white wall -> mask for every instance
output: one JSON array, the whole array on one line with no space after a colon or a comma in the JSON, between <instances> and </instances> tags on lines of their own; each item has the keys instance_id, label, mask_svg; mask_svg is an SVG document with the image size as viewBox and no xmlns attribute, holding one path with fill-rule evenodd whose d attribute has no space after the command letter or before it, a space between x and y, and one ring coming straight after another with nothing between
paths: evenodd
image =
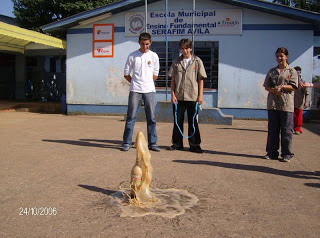
<instances>
[{"instance_id":1,"label":"white wall","mask_svg":"<svg viewBox=\"0 0 320 238\"><path fill-rule=\"evenodd\" d=\"M312 74L312 55L313 51L312 44L313 33L304 31L287 31L283 32L277 31L245 31L241 37L234 37L223 40L220 45L219 74L218 107L229 108L248 108L261 109L266 108L266 99L267 93L263 86L264 79L269 69L276 66L275 52L277 48L283 46L287 48L289 52L289 62L292 67L299 65L303 68L303 78L310 79Z\"/></svg>"},{"instance_id":2,"label":"white wall","mask_svg":"<svg viewBox=\"0 0 320 238\"><path fill-rule=\"evenodd\" d=\"M252 30L243 30L243 34L239 36L195 36L195 41L219 41L219 74L218 107L227 108L266 108L266 92L262 86L265 75L270 68L276 65L274 54L277 48L283 46L288 48L290 60L292 66L300 65L303 70L303 76L308 79L312 74L312 57L314 40L313 31L308 31ZM114 58L92 58L92 34L67 34L67 104L93 104L116 105L126 105L129 91L129 85L123 77L123 68L127 57L129 53L139 48L137 37L125 37L123 32L115 33L114 46ZM243 8L243 24L305 24L301 22ZM197 2L196 9L231 8L238 8L234 6L203 0ZM123 12L96 23L114 23L116 27L125 27L125 13ZM187 9L192 9L192 1L185 0L183 3L176 1L168 5L170 10ZM160 11L165 10L165 3L161 1L148 6L149 11L155 10ZM183 36L170 36L168 41L179 41ZM165 41L165 36L154 37L152 41ZM86 28L92 28L92 24L84 26L78 26L73 29ZM144 7L139 7L130 11L144 11Z\"/></svg>"},{"instance_id":3,"label":"white wall","mask_svg":"<svg viewBox=\"0 0 320 238\"><path fill-rule=\"evenodd\" d=\"M114 58L92 58L92 34L72 34L68 35L67 60L67 100L68 104L96 104L119 105L126 105L129 89L129 84L123 77L123 69L128 53L139 46L136 42L127 41L121 34L115 34L115 41L114 52L122 52L120 53L115 53ZM73 44L73 48L69 46Z\"/></svg>"}]
</instances>

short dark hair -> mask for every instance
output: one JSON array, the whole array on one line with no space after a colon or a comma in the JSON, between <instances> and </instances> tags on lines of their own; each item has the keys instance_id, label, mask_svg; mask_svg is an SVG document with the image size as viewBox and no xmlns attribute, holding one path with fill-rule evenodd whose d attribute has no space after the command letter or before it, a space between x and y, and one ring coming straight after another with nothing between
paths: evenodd
<instances>
[{"instance_id":1,"label":"short dark hair","mask_svg":"<svg viewBox=\"0 0 320 238\"><path fill-rule=\"evenodd\" d=\"M142 41L146 40L150 40L151 42L151 35L149 33L145 32L144 32L140 34L139 37L139 42Z\"/></svg>"},{"instance_id":2,"label":"short dark hair","mask_svg":"<svg viewBox=\"0 0 320 238\"><path fill-rule=\"evenodd\" d=\"M286 55L287 57L288 55L288 51L285 47L281 47L277 49L275 54L280 53L282 53Z\"/></svg>"},{"instance_id":3,"label":"short dark hair","mask_svg":"<svg viewBox=\"0 0 320 238\"><path fill-rule=\"evenodd\" d=\"M184 45L188 48L192 48L192 41L188 39L181 39L179 44L179 48L180 48Z\"/></svg>"},{"instance_id":4,"label":"short dark hair","mask_svg":"<svg viewBox=\"0 0 320 238\"><path fill-rule=\"evenodd\" d=\"M299 66L297 66L293 68L297 71L300 71L301 73L301 67Z\"/></svg>"}]
</instances>

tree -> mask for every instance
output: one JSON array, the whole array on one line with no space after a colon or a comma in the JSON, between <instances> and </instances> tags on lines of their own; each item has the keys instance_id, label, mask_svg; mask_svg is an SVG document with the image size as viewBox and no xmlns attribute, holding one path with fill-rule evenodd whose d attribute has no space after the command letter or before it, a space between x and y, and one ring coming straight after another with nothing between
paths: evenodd
<instances>
[{"instance_id":1,"label":"tree","mask_svg":"<svg viewBox=\"0 0 320 238\"><path fill-rule=\"evenodd\" d=\"M109 4L120 0L11 0L14 4L14 10L13 12L20 26L24 28L33 30L40 31L40 26L74 15L81 12L89 10Z\"/></svg>"},{"instance_id":2,"label":"tree","mask_svg":"<svg viewBox=\"0 0 320 238\"><path fill-rule=\"evenodd\" d=\"M277 3L290 6L293 7L310 11L315 12L320 12L320 1L318 0L273 0L273 3Z\"/></svg>"}]
</instances>

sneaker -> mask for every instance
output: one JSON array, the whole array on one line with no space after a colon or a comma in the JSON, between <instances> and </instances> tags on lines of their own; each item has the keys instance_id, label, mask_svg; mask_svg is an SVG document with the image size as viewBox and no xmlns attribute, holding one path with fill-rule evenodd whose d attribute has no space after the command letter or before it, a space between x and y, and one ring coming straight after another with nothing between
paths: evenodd
<instances>
[{"instance_id":1,"label":"sneaker","mask_svg":"<svg viewBox=\"0 0 320 238\"><path fill-rule=\"evenodd\" d=\"M131 146L127 144L123 145L123 147L121 149L121 151L128 151L129 150Z\"/></svg>"},{"instance_id":2,"label":"sneaker","mask_svg":"<svg viewBox=\"0 0 320 238\"><path fill-rule=\"evenodd\" d=\"M190 147L189 151L190 149L190 152L198 153L202 154L203 152L203 151L200 146L196 147Z\"/></svg>"},{"instance_id":3,"label":"sneaker","mask_svg":"<svg viewBox=\"0 0 320 238\"><path fill-rule=\"evenodd\" d=\"M262 158L269 160L278 160L278 158L276 157L272 157L267 154Z\"/></svg>"},{"instance_id":4,"label":"sneaker","mask_svg":"<svg viewBox=\"0 0 320 238\"><path fill-rule=\"evenodd\" d=\"M263 159L271 160L269 159L271 159L269 155L267 153L264 157L263 155Z\"/></svg>"},{"instance_id":5,"label":"sneaker","mask_svg":"<svg viewBox=\"0 0 320 238\"><path fill-rule=\"evenodd\" d=\"M294 131L294 134L299 135L302 133L299 131Z\"/></svg>"},{"instance_id":6,"label":"sneaker","mask_svg":"<svg viewBox=\"0 0 320 238\"><path fill-rule=\"evenodd\" d=\"M290 162L293 156L286 156L282 158L281 161L282 162Z\"/></svg>"},{"instance_id":7,"label":"sneaker","mask_svg":"<svg viewBox=\"0 0 320 238\"><path fill-rule=\"evenodd\" d=\"M183 145L182 147L178 147L174 145L171 146L166 149L171 151L178 150L183 150L184 149Z\"/></svg>"},{"instance_id":8,"label":"sneaker","mask_svg":"<svg viewBox=\"0 0 320 238\"><path fill-rule=\"evenodd\" d=\"M153 146L149 146L149 150L156 151L156 152L160 152L160 148L156 145L151 145Z\"/></svg>"}]
</instances>

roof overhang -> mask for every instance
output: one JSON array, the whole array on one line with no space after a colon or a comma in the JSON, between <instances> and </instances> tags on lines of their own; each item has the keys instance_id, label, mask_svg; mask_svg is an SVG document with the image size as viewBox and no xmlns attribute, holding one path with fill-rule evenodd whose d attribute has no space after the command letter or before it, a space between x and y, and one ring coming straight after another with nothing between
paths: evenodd
<instances>
[{"instance_id":1,"label":"roof overhang","mask_svg":"<svg viewBox=\"0 0 320 238\"><path fill-rule=\"evenodd\" d=\"M66 42L63 40L37 32L29 30L12 25L0 22L0 51L7 51L19 53L24 53L30 43L33 45L33 49L55 48L56 49L66 49Z\"/></svg>"},{"instance_id":2,"label":"roof overhang","mask_svg":"<svg viewBox=\"0 0 320 238\"><path fill-rule=\"evenodd\" d=\"M313 24L315 30L320 29L320 14L295 8L289 7L284 5L272 3L264 1L258 0L211 0L213 1L240 7L259 11L292 19L302 21L308 23ZM65 33L70 28L79 25L80 23L92 18L95 18L109 13L113 15L117 13L133 9L145 5L145 0L124 0L119 2L111 4L98 8L77 14L67 18L45 25L41 27L43 31L53 33ZM148 0L148 4L160 1L163 0Z\"/></svg>"}]
</instances>

